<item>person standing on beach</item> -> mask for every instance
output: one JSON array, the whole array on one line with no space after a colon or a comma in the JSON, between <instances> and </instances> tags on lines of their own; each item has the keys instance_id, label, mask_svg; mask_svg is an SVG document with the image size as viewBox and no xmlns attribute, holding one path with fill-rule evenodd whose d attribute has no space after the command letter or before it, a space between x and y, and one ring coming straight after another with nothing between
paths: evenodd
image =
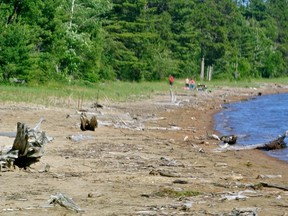
<instances>
[{"instance_id":1,"label":"person standing on beach","mask_svg":"<svg viewBox=\"0 0 288 216\"><path fill-rule=\"evenodd\" d=\"M169 78L169 83L172 88L174 81L174 76L171 74Z\"/></svg>"},{"instance_id":2,"label":"person standing on beach","mask_svg":"<svg viewBox=\"0 0 288 216\"><path fill-rule=\"evenodd\" d=\"M185 84L184 88L185 90L189 90L189 81L188 76L185 80Z\"/></svg>"},{"instance_id":3,"label":"person standing on beach","mask_svg":"<svg viewBox=\"0 0 288 216\"><path fill-rule=\"evenodd\" d=\"M189 89L192 90L195 88L195 80L192 78L190 81L189 85Z\"/></svg>"}]
</instances>

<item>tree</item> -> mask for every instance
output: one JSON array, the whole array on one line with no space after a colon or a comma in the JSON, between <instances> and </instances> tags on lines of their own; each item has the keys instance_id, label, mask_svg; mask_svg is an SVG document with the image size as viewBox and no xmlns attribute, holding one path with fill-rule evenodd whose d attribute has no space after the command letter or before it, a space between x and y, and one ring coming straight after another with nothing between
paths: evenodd
<instances>
[{"instance_id":1,"label":"tree","mask_svg":"<svg viewBox=\"0 0 288 216\"><path fill-rule=\"evenodd\" d=\"M26 1L14 0L2 0L0 4L0 72L2 79L6 81L13 77L24 79L31 83L45 83L52 79L59 81L80 80L91 82L108 79L116 79L133 81L165 79L170 73L177 77L197 77L200 71L201 59L205 58L205 66L213 68L213 78L226 79L241 79L257 77L277 77L287 75L288 69L288 35L287 30L288 8L286 0L190 0L110 0L45 0Z\"/></svg>"},{"instance_id":2,"label":"tree","mask_svg":"<svg viewBox=\"0 0 288 216\"><path fill-rule=\"evenodd\" d=\"M273 28L272 32L276 33L275 37L273 37L274 45L277 50L281 52L284 63L285 64L283 69L281 73L287 75L288 73L288 24L287 26L288 20L288 14L287 16L288 10L288 5L286 0L267 0L269 11L270 16L274 18L275 21L272 23L274 23L273 27L270 26L269 25L270 29Z\"/></svg>"}]
</instances>

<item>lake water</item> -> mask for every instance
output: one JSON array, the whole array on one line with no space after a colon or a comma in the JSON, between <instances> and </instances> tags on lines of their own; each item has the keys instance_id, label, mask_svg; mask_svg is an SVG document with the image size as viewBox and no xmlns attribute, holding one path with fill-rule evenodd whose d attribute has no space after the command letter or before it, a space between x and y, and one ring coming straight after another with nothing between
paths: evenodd
<instances>
[{"instance_id":1,"label":"lake water","mask_svg":"<svg viewBox=\"0 0 288 216\"><path fill-rule=\"evenodd\" d=\"M245 149L257 144L269 143L271 141L275 139L280 135L283 135L288 129L288 93L278 94L259 96L247 101L243 101L224 105L225 109L214 116L215 125L214 129L222 135L230 135L234 134L238 136L237 143L237 147ZM288 162L288 148L279 150L267 151L267 154L272 157L275 157L281 160ZM286 140L286 144L288 141L288 136Z\"/></svg>"}]
</instances>

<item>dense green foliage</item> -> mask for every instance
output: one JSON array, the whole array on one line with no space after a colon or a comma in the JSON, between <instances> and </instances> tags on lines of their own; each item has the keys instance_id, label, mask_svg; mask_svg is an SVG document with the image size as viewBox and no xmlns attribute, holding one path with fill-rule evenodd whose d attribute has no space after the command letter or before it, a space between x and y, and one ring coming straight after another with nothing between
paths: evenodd
<instances>
[{"instance_id":1,"label":"dense green foliage","mask_svg":"<svg viewBox=\"0 0 288 216\"><path fill-rule=\"evenodd\" d=\"M109 0L33 0L29 1L17 0L0 0L0 78L2 82L6 82L13 78L23 79L29 83L40 84L52 81L71 82L80 81L97 82L101 80L113 80L117 79L130 81L155 80L164 80L172 73L177 77L199 77L201 66L201 58L205 58L205 69L209 66L213 67L213 79L242 79L283 77L288 75L288 7L287 0Z\"/></svg>"}]
</instances>

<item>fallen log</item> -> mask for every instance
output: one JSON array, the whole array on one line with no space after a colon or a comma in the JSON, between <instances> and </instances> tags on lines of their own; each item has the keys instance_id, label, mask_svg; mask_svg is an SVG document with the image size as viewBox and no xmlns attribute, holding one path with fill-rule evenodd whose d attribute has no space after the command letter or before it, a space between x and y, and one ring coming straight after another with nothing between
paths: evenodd
<instances>
[{"instance_id":1,"label":"fallen log","mask_svg":"<svg viewBox=\"0 0 288 216\"><path fill-rule=\"evenodd\" d=\"M0 158L1 166L7 166L9 169L12 163L20 168L27 168L32 164L38 162L43 155L44 151L44 145L53 139L47 136L46 136L45 132L40 131L40 127L44 119L41 119L39 123L35 127L31 129L24 123L18 122L17 125L17 131L16 136L11 149L6 152L0 152Z\"/></svg>"},{"instance_id":2,"label":"fallen log","mask_svg":"<svg viewBox=\"0 0 288 216\"><path fill-rule=\"evenodd\" d=\"M81 113L80 118L80 123L81 121L80 128L83 131L89 130L94 131L96 130L94 129L98 127L98 123L96 118L97 117L93 115L90 120L88 119L86 114L85 113Z\"/></svg>"},{"instance_id":3,"label":"fallen log","mask_svg":"<svg viewBox=\"0 0 288 216\"><path fill-rule=\"evenodd\" d=\"M224 150L242 150L255 149L267 151L278 149L282 149L287 147L287 145L285 141L285 139L288 135L288 131L286 131L283 135L274 140L270 141L269 143L263 144L255 144L243 146L239 145L232 145L227 142L226 144L222 146L218 146L220 147L214 150L216 151L220 151L220 152Z\"/></svg>"},{"instance_id":4,"label":"fallen log","mask_svg":"<svg viewBox=\"0 0 288 216\"><path fill-rule=\"evenodd\" d=\"M282 149L286 147L286 142L284 140L288 134L288 131L286 131L283 135L274 140L273 140L270 142L266 144L265 144L262 146L257 147L256 149L264 150L266 151L278 149Z\"/></svg>"}]
</instances>

